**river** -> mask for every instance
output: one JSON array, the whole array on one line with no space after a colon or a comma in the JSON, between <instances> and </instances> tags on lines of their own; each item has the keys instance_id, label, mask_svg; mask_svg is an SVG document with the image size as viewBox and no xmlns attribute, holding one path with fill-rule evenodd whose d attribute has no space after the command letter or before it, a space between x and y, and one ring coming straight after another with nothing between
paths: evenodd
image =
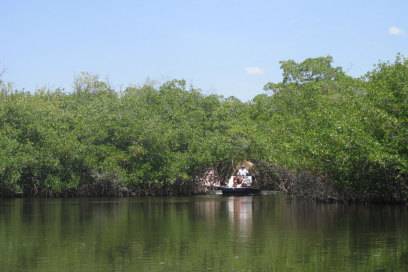
<instances>
[{"instance_id":1,"label":"river","mask_svg":"<svg viewBox=\"0 0 408 272\"><path fill-rule=\"evenodd\" d=\"M408 271L408 208L404 206L377 206L322 204L311 201L287 198L281 195L272 196L238 197L209 196L170 198L79 199L18 199L0 200L0 271L21 271L62 272L67 271L187 271Z\"/></svg>"}]
</instances>

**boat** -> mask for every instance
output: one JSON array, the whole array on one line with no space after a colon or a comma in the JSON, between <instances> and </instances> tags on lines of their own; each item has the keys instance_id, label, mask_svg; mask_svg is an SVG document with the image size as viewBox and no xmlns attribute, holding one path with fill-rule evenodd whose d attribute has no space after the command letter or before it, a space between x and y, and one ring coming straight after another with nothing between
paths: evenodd
<instances>
[{"instance_id":1,"label":"boat","mask_svg":"<svg viewBox=\"0 0 408 272\"><path fill-rule=\"evenodd\" d=\"M219 186L215 189L221 190L223 195L232 196L237 195L235 196L254 195L261 193L259 189L254 187L253 184L253 177L251 176L231 176L228 182L225 186ZM236 181L239 180L239 182Z\"/></svg>"},{"instance_id":2,"label":"boat","mask_svg":"<svg viewBox=\"0 0 408 272\"><path fill-rule=\"evenodd\" d=\"M260 193L260 190L256 188L252 187L235 187L221 186L217 188L220 190L221 190L223 195L228 196L238 196L255 195Z\"/></svg>"}]
</instances>

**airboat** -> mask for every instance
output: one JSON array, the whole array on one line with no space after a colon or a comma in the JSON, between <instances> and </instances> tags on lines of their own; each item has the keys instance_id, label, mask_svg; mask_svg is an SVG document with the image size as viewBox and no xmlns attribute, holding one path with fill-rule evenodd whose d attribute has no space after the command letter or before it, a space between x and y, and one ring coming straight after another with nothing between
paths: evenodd
<instances>
[{"instance_id":1,"label":"airboat","mask_svg":"<svg viewBox=\"0 0 408 272\"><path fill-rule=\"evenodd\" d=\"M232 196L237 195L235 196L254 195L260 193L260 190L254 186L254 176L248 174L244 175L232 175L229 179L227 184L215 187L217 190L221 190L223 195ZM250 171L253 167L252 163L248 161L244 161L241 165L243 165L246 169ZM236 173L237 171L237 167L234 171Z\"/></svg>"}]
</instances>

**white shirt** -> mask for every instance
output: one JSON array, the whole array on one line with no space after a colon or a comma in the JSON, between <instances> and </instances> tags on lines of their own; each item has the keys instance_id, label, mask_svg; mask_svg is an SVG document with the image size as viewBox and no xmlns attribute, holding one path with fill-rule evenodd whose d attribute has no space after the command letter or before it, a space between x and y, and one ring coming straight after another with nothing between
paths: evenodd
<instances>
[{"instance_id":1,"label":"white shirt","mask_svg":"<svg viewBox=\"0 0 408 272\"><path fill-rule=\"evenodd\" d=\"M242 168L238 170L238 175L241 176L245 176L249 173L247 169L243 168L242 170Z\"/></svg>"}]
</instances>

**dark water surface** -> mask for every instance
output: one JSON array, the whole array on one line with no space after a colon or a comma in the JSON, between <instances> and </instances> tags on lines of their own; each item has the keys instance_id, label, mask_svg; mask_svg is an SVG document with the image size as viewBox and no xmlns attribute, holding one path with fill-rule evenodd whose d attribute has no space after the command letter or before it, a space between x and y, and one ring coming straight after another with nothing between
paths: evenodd
<instances>
[{"instance_id":1,"label":"dark water surface","mask_svg":"<svg viewBox=\"0 0 408 272\"><path fill-rule=\"evenodd\" d=\"M390 206L352 206L320 204L303 200L289 200L282 196L236 197L207 196L205 197L177 198L101 199L68 199L34 200L26 199L0 200L0 271L167 271L385 271L408 271L408 207Z\"/></svg>"}]
</instances>

